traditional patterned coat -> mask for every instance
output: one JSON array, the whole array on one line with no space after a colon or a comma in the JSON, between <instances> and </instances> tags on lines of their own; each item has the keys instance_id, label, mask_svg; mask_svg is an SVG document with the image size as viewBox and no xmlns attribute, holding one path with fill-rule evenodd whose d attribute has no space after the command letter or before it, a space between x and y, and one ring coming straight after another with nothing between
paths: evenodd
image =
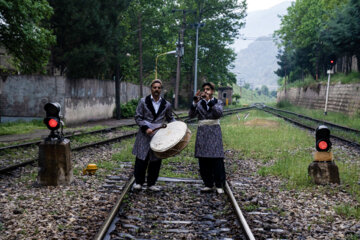
<instances>
[{"instance_id":1,"label":"traditional patterned coat","mask_svg":"<svg viewBox=\"0 0 360 240\"><path fill-rule=\"evenodd\" d=\"M149 128L153 129L162 125L164 121L171 122L175 120L172 114L171 104L163 98L161 100L160 106L156 114L151 99L151 95L147 96L147 97L140 99L139 103L136 110L135 117L136 122L140 128L137 134L135 142L132 153L138 158L142 160L145 160L150 150L150 161L154 161L158 160L158 159L150 148L150 143L152 136L147 135L145 131Z\"/></svg>"},{"instance_id":2,"label":"traditional patterned coat","mask_svg":"<svg viewBox=\"0 0 360 240\"><path fill-rule=\"evenodd\" d=\"M219 124L214 125L199 125L197 131L195 147L195 158L224 158L223 146L221 129ZM201 100L195 105L197 106L192 105L189 113L189 117L193 118L197 116L199 121L209 119L220 119L223 114L223 108L222 101L215 98L208 103L209 109L207 109L207 104L205 100Z\"/></svg>"}]
</instances>

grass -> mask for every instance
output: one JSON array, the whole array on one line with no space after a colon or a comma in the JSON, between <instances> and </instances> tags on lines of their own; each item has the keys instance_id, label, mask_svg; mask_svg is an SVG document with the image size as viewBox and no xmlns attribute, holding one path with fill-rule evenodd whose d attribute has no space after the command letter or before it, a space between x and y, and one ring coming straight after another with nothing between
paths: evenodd
<instances>
[{"instance_id":1,"label":"grass","mask_svg":"<svg viewBox=\"0 0 360 240\"><path fill-rule=\"evenodd\" d=\"M72 144L77 146L85 144L87 144L100 141L104 139L104 137L100 135L102 134L99 134L95 135L88 135L76 136L72 137L71 142Z\"/></svg>"},{"instance_id":2,"label":"grass","mask_svg":"<svg viewBox=\"0 0 360 240\"><path fill-rule=\"evenodd\" d=\"M360 129L360 113L351 116L344 114L341 113L328 111L327 115L324 115L324 111L322 109L318 110L314 109L309 109L302 107L294 105L286 101L282 101L278 103L277 102L276 107L289 111L297 113L311 117L319 120L326 121L334 123L352 128L359 129Z\"/></svg>"},{"instance_id":3,"label":"grass","mask_svg":"<svg viewBox=\"0 0 360 240\"><path fill-rule=\"evenodd\" d=\"M334 208L337 214L338 214L347 218L354 218L358 220L360 220L360 206L353 206L349 204L343 204L339 205Z\"/></svg>"},{"instance_id":4,"label":"grass","mask_svg":"<svg viewBox=\"0 0 360 240\"><path fill-rule=\"evenodd\" d=\"M343 84L360 83L360 73L358 72L354 72L347 74L347 75L343 73L338 73L331 75L331 84L339 83ZM322 77L317 81L312 78L314 77L308 76L303 79L305 80L298 80L294 82L288 83L287 88L297 87L295 88L304 87L308 87L310 86L320 84L318 83L326 84L328 80L328 75ZM281 88L283 89L283 85Z\"/></svg>"},{"instance_id":5,"label":"grass","mask_svg":"<svg viewBox=\"0 0 360 240\"><path fill-rule=\"evenodd\" d=\"M30 133L40 129L46 129L46 127L42 120L33 120L29 122L24 121L20 121L4 123L0 123L0 135L6 135L23 134Z\"/></svg>"}]
</instances>

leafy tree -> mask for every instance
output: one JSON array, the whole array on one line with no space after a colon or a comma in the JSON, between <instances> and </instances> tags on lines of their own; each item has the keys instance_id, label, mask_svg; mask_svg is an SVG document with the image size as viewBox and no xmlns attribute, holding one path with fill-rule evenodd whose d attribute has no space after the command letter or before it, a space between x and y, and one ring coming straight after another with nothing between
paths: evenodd
<instances>
[{"instance_id":1,"label":"leafy tree","mask_svg":"<svg viewBox=\"0 0 360 240\"><path fill-rule=\"evenodd\" d=\"M249 83L245 83L244 88L246 89L250 89L250 87L251 87Z\"/></svg>"},{"instance_id":2,"label":"leafy tree","mask_svg":"<svg viewBox=\"0 0 360 240\"><path fill-rule=\"evenodd\" d=\"M50 46L55 42L55 38L44 22L50 18L53 12L53 11L46 0L29 0L25 1L21 0L0 0L0 45L4 46L8 52L13 58L13 63L18 70L24 73L44 72L50 55Z\"/></svg>"},{"instance_id":3,"label":"leafy tree","mask_svg":"<svg viewBox=\"0 0 360 240\"><path fill-rule=\"evenodd\" d=\"M51 21L54 30L57 37L57 43L52 52L53 56L53 64L58 67L68 76L74 78L80 78L93 77L98 78L111 77L115 70L116 65L124 58L126 53L121 52L121 48L126 46L126 38L124 33L127 29L126 20L122 14L129 4L129 0L124 1L122 0L81 0L77 1L67 0L49 0L54 9L54 15Z\"/></svg>"},{"instance_id":4,"label":"leafy tree","mask_svg":"<svg viewBox=\"0 0 360 240\"><path fill-rule=\"evenodd\" d=\"M330 45L339 56L343 55L347 55L351 56L355 55L357 58L358 69L360 69L360 24L359 26L360 18L360 2L357 0L350 0L343 8L339 8L335 13L333 18L329 20L323 33L325 37L324 36L324 40Z\"/></svg>"},{"instance_id":5,"label":"leafy tree","mask_svg":"<svg viewBox=\"0 0 360 240\"><path fill-rule=\"evenodd\" d=\"M270 92L270 96L273 97L275 97L276 99L277 95L277 91L274 91L274 90Z\"/></svg>"},{"instance_id":6,"label":"leafy tree","mask_svg":"<svg viewBox=\"0 0 360 240\"><path fill-rule=\"evenodd\" d=\"M261 88L261 94L266 95L264 96L269 96L269 90L267 86L266 85L262 85Z\"/></svg>"},{"instance_id":7,"label":"leafy tree","mask_svg":"<svg viewBox=\"0 0 360 240\"><path fill-rule=\"evenodd\" d=\"M322 74L326 74L326 70L327 64L326 60L333 50L329 46L325 40L324 42L323 34L325 27L324 23L333 17L335 10L347 0L296 0L288 9L288 14L282 17L280 29L273 34L279 39L278 45L281 50L278 57L280 68L275 72L279 77L289 76L289 81L294 81L298 79L304 79L304 76L308 74L312 75L314 79L319 77ZM285 69L289 69L286 73L285 74Z\"/></svg>"},{"instance_id":8,"label":"leafy tree","mask_svg":"<svg viewBox=\"0 0 360 240\"><path fill-rule=\"evenodd\" d=\"M234 97L237 103L240 98L241 98L240 94L233 94L232 97L233 99Z\"/></svg>"},{"instance_id":9,"label":"leafy tree","mask_svg":"<svg viewBox=\"0 0 360 240\"><path fill-rule=\"evenodd\" d=\"M235 54L233 50L228 47L239 34L240 29L244 26L243 20L246 15L246 1L226 0L222 1L212 0L181 0L178 8L196 10L196 13L187 15L187 21L188 25L195 23L204 23L205 25L199 29L198 72L198 78L199 82L201 79L223 85L235 83L236 79L235 75L229 71L233 66L232 64L235 59ZM182 71L188 73L186 82L193 81L194 71L196 28L190 28L186 30L185 39L185 53Z\"/></svg>"}]
</instances>

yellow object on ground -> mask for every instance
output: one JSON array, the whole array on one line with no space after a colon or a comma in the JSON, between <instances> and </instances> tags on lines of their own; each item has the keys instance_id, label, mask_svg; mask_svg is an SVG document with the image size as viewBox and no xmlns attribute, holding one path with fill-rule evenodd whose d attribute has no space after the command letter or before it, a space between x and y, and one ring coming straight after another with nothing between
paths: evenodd
<instances>
[{"instance_id":1,"label":"yellow object on ground","mask_svg":"<svg viewBox=\"0 0 360 240\"><path fill-rule=\"evenodd\" d=\"M88 164L86 168L84 169L83 170L83 174L86 175L84 174L94 175L97 170L98 169L96 164Z\"/></svg>"}]
</instances>

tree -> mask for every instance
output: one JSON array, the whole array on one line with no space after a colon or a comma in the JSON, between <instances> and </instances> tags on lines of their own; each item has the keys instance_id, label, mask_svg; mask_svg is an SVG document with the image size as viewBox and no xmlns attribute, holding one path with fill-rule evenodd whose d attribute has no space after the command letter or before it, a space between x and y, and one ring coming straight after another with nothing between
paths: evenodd
<instances>
[{"instance_id":1,"label":"tree","mask_svg":"<svg viewBox=\"0 0 360 240\"><path fill-rule=\"evenodd\" d=\"M261 94L266 95L264 96L269 96L269 88L267 86L263 85L261 87Z\"/></svg>"},{"instance_id":2,"label":"tree","mask_svg":"<svg viewBox=\"0 0 360 240\"><path fill-rule=\"evenodd\" d=\"M111 78L115 72L119 62L125 57L126 52L122 51L127 45L126 31L128 27L126 18L122 15L128 6L129 0L124 1L120 0L81 0L77 1L67 0L49 0L54 9L54 15L51 20L52 26L57 37L57 43L52 52L54 65L61 69L61 72L72 78Z\"/></svg>"},{"instance_id":3,"label":"tree","mask_svg":"<svg viewBox=\"0 0 360 240\"><path fill-rule=\"evenodd\" d=\"M357 0L350 0L343 8L339 8L335 13L333 18L329 20L324 31L324 40L329 43L329 47L333 49L339 55L346 55L351 56L355 55L357 58L358 69L360 69L360 28L359 24L360 20L360 2Z\"/></svg>"},{"instance_id":4,"label":"tree","mask_svg":"<svg viewBox=\"0 0 360 240\"><path fill-rule=\"evenodd\" d=\"M47 27L45 21L49 19L54 12L46 0L29 0L25 1L19 0L0 0L0 45L4 46L13 59L13 64L17 69L23 73L29 73L44 72L50 55L50 47L55 41L55 37Z\"/></svg>"},{"instance_id":5,"label":"tree","mask_svg":"<svg viewBox=\"0 0 360 240\"><path fill-rule=\"evenodd\" d=\"M234 97L237 103L240 98L241 98L240 94L233 94L232 97L233 99Z\"/></svg>"},{"instance_id":6,"label":"tree","mask_svg":"<svg viewBox=\"0 0 360 240\"><path fill-rule=\"evenodd\" d=\"M308 74L312 75L314 79L318 79L319 75L326 74L327 61L326 60L332 50L324 39L324 31L326 22L333 17L335 10L347 0L296 0L288 9L288 14L282 17L280 29L273 34L279 39L278 46L283 51L279 55L280 69L275 73L282 77L288 74L290 82L299 79L304 79L304 75ZM285 68L289 68L289 71L285 74Z\"/></svg>"}]
</instances>

